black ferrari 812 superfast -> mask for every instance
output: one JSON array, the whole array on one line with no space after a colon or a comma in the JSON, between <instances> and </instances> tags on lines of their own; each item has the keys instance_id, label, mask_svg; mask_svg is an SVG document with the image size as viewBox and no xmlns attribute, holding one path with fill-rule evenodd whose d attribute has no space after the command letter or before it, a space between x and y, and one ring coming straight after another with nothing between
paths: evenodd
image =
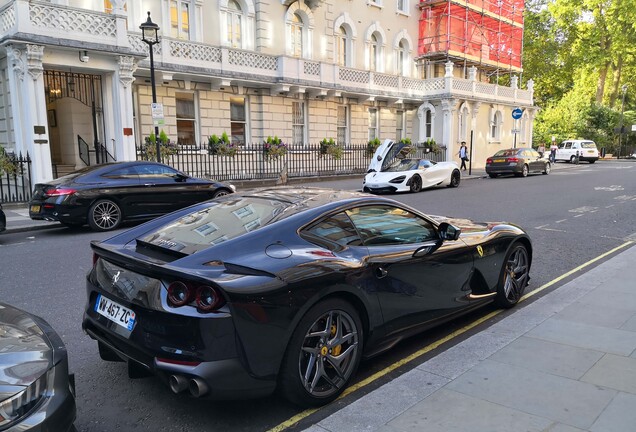
<instances>
[{"instance_id":1,"label":"black ferrari 812 superfast","mask_svg":"<svg viewBox=\"0 0 636 432\"><path fill-rule=\"evenodd\" d=\"M477 223L466 220L428 216L391 199L353 192L289 187L236 193L184 209L142 224L105 241L92 243L95 264L87 277L87 301L82 328L97 342L103 360L126 361L130 376L159 375L175 393L188 392L193 396L228 399L264 396L277 390L292 402L304 406L318 406L334 400L351 382L361 359L386 351L404 338L494 301L503 308L515 306L527 286L533 251L529 237L520 227L506 223Z\"/></svg>"}]
</instances>

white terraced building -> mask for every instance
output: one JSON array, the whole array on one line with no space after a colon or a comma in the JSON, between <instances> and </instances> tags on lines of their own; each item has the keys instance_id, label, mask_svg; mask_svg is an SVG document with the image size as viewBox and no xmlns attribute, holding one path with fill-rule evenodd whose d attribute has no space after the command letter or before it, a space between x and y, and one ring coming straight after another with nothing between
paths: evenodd
<instances>
[{"instance_id":1,"label":"white terraced building","mask_svg":"<svg viewBox=\"0 0 636 432\"><path fill-rule=\"evenodd\" d=\"M165 123L161 127L172 140L192 148L206 143L209 135L227 132L236 143L247 148L275 134L291 145L301 147L330 136L340 143L365 143L372 138L411 138L415 143L432 139L445 148L447 160L457 160L458 143L472 139L473 166L483 166L486 157L503 147L530 145L534 113L532 81L525 90L517 87L520 68L499 69L512 74L510 88L489 83L489 77L501 70L470 57L420 55L421 18L432 1L398 0L55 0L0 0L0 143L7 151L31 155L33 183L85 166L87 156L95 162L94 148L103 146L116 161L135 160L137 146L154 130L151 108L150 64L147 45L142 41L139 27L147 18L147 11L159 27L160 43L153 47L158 102L163 105ZM520 120L511 119L514 107L524 110ZM474 9L472 2L445 0Z\"/></svg>"}]
</instances>

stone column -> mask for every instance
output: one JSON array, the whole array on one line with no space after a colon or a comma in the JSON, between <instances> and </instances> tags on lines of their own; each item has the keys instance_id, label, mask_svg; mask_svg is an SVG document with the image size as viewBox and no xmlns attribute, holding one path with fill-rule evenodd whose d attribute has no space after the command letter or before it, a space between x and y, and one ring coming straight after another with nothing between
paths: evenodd
<instances>
[{"instance_id":1,"label":"stone column","mask_svg":"<svg viewBox=\"0 0 636 432\"><path fill-rule=\"evenodd\" d=\"M12 111L14 119L15 130L16 150L24 155L28 152L32 160L31 170L33 183L47 182L53 179L45 94L42 62L44 46L28 44L24 46L7 45L7 52L9 68L9 83L12 89L11 94ZM45 134L35 134L34 126L45 126ZM37 139L41 143L36 143Z\"/></svg>"},{"instance_id":2,"label":"stone column","mask_svg":"<svg viewBox=\"0 0 636 432\"><path fill-rule=\"evenodd\" d=\"M114 155L118 161L127 161L136 159L136 140L134 134L125 134L125 130L134 131L133 124L133 113L132 82L135 80L133 75L137 67L137 65L133 57L127 56L120 56L118 59L118 69L114 75L113 90L113 99L114 107L113 111L114 117L114 132L113 136L115 141Z\"/></svg>"},{"instance_id":3,"label":"stone column","mask_svg":"<svg viewBox=\"0 0 636 432\"><path fill-rule=\"evenodd\" d=\"M455 152L455 143L453 137L454 123L454 114L456 111L457 103L457 99L442 99L443 125L443 133L442 144L447 146L446 157L447 160L451 160Z\"/></svg>"}]
</instances>

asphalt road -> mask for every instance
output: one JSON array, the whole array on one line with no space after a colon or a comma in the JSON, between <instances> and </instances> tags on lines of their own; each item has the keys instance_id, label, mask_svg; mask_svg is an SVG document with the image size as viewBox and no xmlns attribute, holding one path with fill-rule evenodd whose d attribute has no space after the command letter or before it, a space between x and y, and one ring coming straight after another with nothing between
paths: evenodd
<instances>
[{"instance_id":1,"label":"asphalt road","mask_svg":"<svg viewBox=\"0 0 636 432\"><path fill-rule=\"evenodd\" d=\"M91 265L90 240L106 239L111 234L96 234L87 229L76 231L61 229L0 235L0 299L44 317L59 332L70 353L70 368L76 375L78 414L76 425L80 431L94 432L129 431L267 431L300 411L277 397L245 402L214 402L175 395L156 379L129 380L123 363L105 363L99 359L96 343L81 332L81 318L86 296L84 278ZM548 176L539 175L526 178L473 179L464 181L457 189L440 188L419 193L398 195L394 198L430 214L464 217L482 221L509 221L519 224L529 232L535 249L530 289L538 287L591 259L631 239L636 241L636 162L599 162L593 165L584 164L557 171ZM363 378L404 357L476 317L485 315L488 311L480 311L444 327L410 339L388 353L363 364L358 377ZM310 416L292 429L301 429L357 397L355 393ZM360 189L361 180L341 180L311 184L346 189ZM362 391L367 391L392 378L390 374ZM414 364L399 368L394 374L403 372Z\"/></svg>"}]
</instances>

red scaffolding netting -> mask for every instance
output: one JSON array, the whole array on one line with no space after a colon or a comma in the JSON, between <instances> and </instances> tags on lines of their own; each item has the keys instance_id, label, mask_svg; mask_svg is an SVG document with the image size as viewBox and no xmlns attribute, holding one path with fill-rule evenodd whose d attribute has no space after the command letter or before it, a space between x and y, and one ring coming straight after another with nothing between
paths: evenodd
<instances>
[{"instance_id":1,"label":"red scaffolding netting","mask_svg":"<svg viewBox=\"0 0 636 432\"><path fill-rule=\"evenodd\" d=\"M524 0L424 0L420 2L421 13L419 27L418 55L432 60L443 58L461 58L471 63L484 65L493 68L499 68L520 71L522 50Z\"/></svg>"}]
</instances>

